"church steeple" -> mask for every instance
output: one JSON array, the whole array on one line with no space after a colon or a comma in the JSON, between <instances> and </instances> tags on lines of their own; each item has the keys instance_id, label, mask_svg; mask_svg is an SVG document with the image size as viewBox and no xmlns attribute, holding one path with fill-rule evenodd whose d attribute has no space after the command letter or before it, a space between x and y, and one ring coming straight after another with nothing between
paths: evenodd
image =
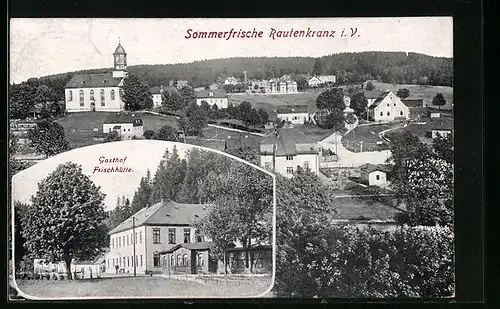
<instances>
[{"instance_id":1,"label":"church steeple","mask_svg":"<svg viewBox=\"0 0 500 309\"><path fill-rule=\"evenodd\" d=\"M114 68L113 77L125 77L127 68L127 55L119 40L118 46L116 48L114 54L113 52L114 62Z\"/></svg>"}]
</instances>

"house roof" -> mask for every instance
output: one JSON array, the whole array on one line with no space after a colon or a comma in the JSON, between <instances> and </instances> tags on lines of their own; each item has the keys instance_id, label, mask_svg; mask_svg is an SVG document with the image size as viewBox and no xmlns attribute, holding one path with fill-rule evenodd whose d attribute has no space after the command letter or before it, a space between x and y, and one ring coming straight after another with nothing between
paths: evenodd
<instances>
[{"instance_id":1,"label":"house roof","mask_svg":"<svg viewBox=\"0 0 500 309\"><path fill-rule=\"evenodd\" d=\"M227 95L225 91L221 89L216 89L208 90L204 89L197 92L196 93L196 97L199 98L227 98ZM210 93L213 93L213 96L210 96Z\"/></svg>"},{"instance_id":2,"label":"house roof","mask_svg":"<svg viewBox=\"0 0 500 309\"><path fill-rule=\"evenodd\" d=\"M104 124L124 124L133 123L134 126L142 126L143 124L142 119L138 116L135 114L127 112L120 112L116 113L113 113L108 116L104 122Z\"/></svg>"},{"instance_id":3,"label":"house roof","mask_svg":"<svg viewBox=\"0 0 500 309\"><path fill-rule=\"evenodd\" d=\"M281 106L278 106L277 109L277 114L282 114L301 113L308 113L309 111L309 106L307 105L285 105Z\"/></svg>"},{"instance_id":4,"label":"house roof","mask_svg":"<svg viewBox=\"0 0 500 309\"><path fill-rule=\"evenodd\" d=\"M86 73L84 74L77 74L72 77L70 81L66 84L65 88L95 88L112 87L118 87L123 78L113 78L112 73Z\"/></svg>"},{"instance_id":5,"label":"house roof","mask_svg":"<svg viewBox=\"0 0 500 309\"><path fill-rule=\"evenodd\" d=\"M383 165L375 165L368 163L367 163L360 166L359 167L361 170L367 173L370 173L376 171L381 171L385 173L387 173L389 168Z\"/></svg>"},{"instance_id":6,"label":"house roof","mask_svg":"<svg viewBox=\"0 0 500 309\"><path fill-rule=\"evenodd\" d=\"M174 252L180 248L184 248L190 250L208 250L212 248L213 244L212 242L197 242L195 243L180 243L166 251L158 252L161 254L169 253L173 253Z\"/></svg>"},{"instance_id":7,"label":"house roof","mask_svg":"<svg viewBox=\"0 0 500 309\"><path fill-rule=\"evenodd\" d=\"M387 96L391 91L386 91L382 93L381 93L379 97L370 105L369 109L375 109Z\"/></svg>"},{"instance_id":8,"label":"house roof","mask_svg":"<svg viewBox=\"0 0 500 309\"><path fill-rule=\"evenodd\" d=\"M292 156L302 154L318 154L318 147L315 142L308 140L306 141L303 136L301 136L299 132L295 130L289 129L278 129L276 134L272 134L262 140L260 146L260 154L273 154L273 146L276 146L276 151L275 149L276 156Z\"/></svg>"},{"instance_id":9,"label":"house roof","mask_svg":"<svg viewBox=\"0 0 500 309\"><path fill-rule=\"evenodd\" d=\"M238 80L233 76L229 76L231 77L227 77L226 80L232 82L238 82Z\"/></svg>"},{"instance_id":10,"label":"house roof","mask_svg":"<svg viewBox=\"0 0 500 309\"><path fill-rule=\"evenodd\" d=\"M206 204L183 204L172 201L163 201L155 204L147 208L143 208L134 214L108 233L110 235L133 228L133 218L135 218L135 227L146 225L190 225L196 219L204 216L208 210Z\"/></svg>"},{"instance_id":11,"label":"house roof","mask_svg":"<svg viewBox=\"0 0 500 309\"><path fill-rule=\"evenodd\" d=\"M370 99L376 99L381 96L382 92L378 91L363 90L363 91L365 98Z\"/></svg>"},{"instance_id":12,"label":"house roof","mask_svg":"<svg viewBox=\"0 0 500 309\"><path fill-rule=\"evenodd\" d=\"M450 131L453 130L454 124L454 118L452 117L442 117L438 118L432 118L431 125L432 130L446 130Z\"/></svg>"},{"instance_id":13,"label":"house roof","mask_svg":"<svg viewBox=\"0 0 500 309\"><path fill-rule=\"evenodd\" d=\"M230 138L225 141L225 149L236 149L248 147L257 150L259 149L259 145L260 143L259 138L253 137L255 136L245 135L248 137L242 137L242 136L235 138Z\"/></svg>"}]
</instances>

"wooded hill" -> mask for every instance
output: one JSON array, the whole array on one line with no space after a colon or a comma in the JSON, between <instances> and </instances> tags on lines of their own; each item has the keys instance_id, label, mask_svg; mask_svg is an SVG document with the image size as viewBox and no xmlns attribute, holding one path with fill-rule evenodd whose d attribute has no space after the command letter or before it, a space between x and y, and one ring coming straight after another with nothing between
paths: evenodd
<instances>
[{"instance_id":1,"label":"wooded hill","mask_svg":"<svg viewBox=\"0 0 500 309\"><path fill-rule=\"evenodd\" d=\"M399 52L362 52L360 53L344 53L325 56L317 58L309 57L245 57L197 61L189 63L157 65L143 65L129 66L129 71L133 74L139 75L149 86L168 85L169 80L187 80L195 87L208 85L224 79L229 76L242 77L245 69L249 78L266 79L280 77L286 74L336 75L338 83L344 84L361 82L371 79L389 83L424 84L433 85L452 86L453 78L453 59L428 56L423 54ZM98 73L112 70L110 67L101 69L87 70L41 77L38 82L44 83L49 80L69 80L74 73Z\"/></svg>"}]
</instances>

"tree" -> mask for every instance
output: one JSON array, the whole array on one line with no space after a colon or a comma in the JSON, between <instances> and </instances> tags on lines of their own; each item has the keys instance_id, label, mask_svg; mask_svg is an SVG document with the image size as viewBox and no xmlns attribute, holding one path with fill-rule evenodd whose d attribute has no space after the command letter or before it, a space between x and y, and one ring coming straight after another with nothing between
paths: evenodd
<instances>
[{"instance_id":1,"label":"tree","mask_svg":"<svg viewBox=\"0 0 500 309\"><path fill-rule=\"evenodd\" d=\"M188 135L192 135L201 136L203 128L205 127L208 122L208 116L207 111L200 107L196 106L196 103L193 104L195 105L187 114L187 131Z\"/></svg>"},{"instance_id":2,"label":"tree","mask_svg":"<svg viewBox=\"0 0 500 309\"><path fill-rule=\"evenodd\" d=\"M113 130L113 131L107 134L105 138L104 142L110 142L119 141L121 140L121 136L119 135L117 131Z\"/></svg>"},{"instance_id":3,"label":"tree","mask_svg":"<svg viewBox=\"0 0 500 309\"><path fill-rule=\"evenodd\" d=\"M153 185L152 184L151 174L148 168L146 177L142 177L139 186L134 195L131 205L131 211L133 214L144 208L148 207Z\"/></svg>"},{"instance_id":4,"label":"tree","mask_svg":"<svg viewBox=\"0 0 500 309\"><path fill-rule=\"evenodd\" d=\"M27 82L20 83L22 84L9 85L9 117L16 119L23 119L33 114L34 108L35 94L37 86Z\"/></svg>"},{"instance_id":5,"label":"tree","mask_svg":"<svg viewBox=\"0 0 500 309\"><path fill-rule=\"evenodd\" d=\"M250 251L253 247L270 241L272 230L272 222L271 218L272 210L272 178L251 166L232 160L228 172L223 174L212 173L207 176L208 180L201 183L201 194L203 199L214 205L210 211L214 215L204 219L201 232L211 239L218 238L218 242L225 245L229 242L239 241L246 250L246 267L251 273L253 269L253 261L250 255ZM225 226L225 231L215 231L219 226ZM228 223L227 218L231 218ZM227 215L225 218L222 214Z\"/></svg>"},{"instance_id":6,"label":"tree","mask_svg":"<svg viewBox=\"0 0 500 309\"><path fill-rule=\"evenodd\" d=\"M405 88L402 88L398 90L396 95L400 98L403 99L404 99L410 96L410 92L409 90Z\"/></svg>"},{"instance_id":7,"label":"tree","mask_svg":"<svg viewBox=\"0 0 500 309\"><path fill-rule=\"evenodd\" d=\"M10 131L9 132L9 155L12 156L16 154L19 150L18 137Z\"/></svg>"},{"instance_id":8,"label":"tree","mask_svg":"<svg viewBox=\"0 0 500 309\"><path fill-rule=\"evenodd\" d=\"M183 86L179 91L179 92L181 99L182 104L181 105L182 109L186 108L187 107L191 104L196 103L196 95L193 89L194 88L192 88L188 86Z\"/></svg>"},{"instance_id":9,"label":"tree","mask_svg":"<svg viewBox=\"0 0 500 309\"><path fill-rule=\"evenodd\" d=\"M137 76L133 74L128 74L124 81L123 88L123 94L122 98L125 105L125 109L131 111L151 109L153 106L152 94L149 90L149 87Z\"/></svg>"},{"instance_id":10,"label":"tree","mask_svg":"<svg viewBox=\"0 0 500 309\"><path fill-rule=\"evenodd\" d=\"M258 165L260 164L260 158L259 154L256 149L252 148L248 146L238 148L225 150L227 151L226 152L236 157L240 158L253 164Z\"/></svg>"},{"instance_id":11,"label":"tree","mask_svg":"<svg viewBox=\"0 0 500 309\"><path fill-rule=\"evenodd\" d=\"M443 93L437 93L435 97L433 98L432 103L434 106L438 106L440 110L442 108L440 107L446 104L446 100L445 100L443 95L441 94Z\"/></svg>"},{"instance_id":12,"label":"tree","mask_svg":"<svg viewBox=\"0 0 500 309\"><path fill-rule=\"evenodd\" d=\"M449 134L445 136L439 136L433 139L433 149L435 152L438 158L445 160L447 163L452 164L454 163L454 142L453 135Z\"/></svg>"},{"instance_id":13,"label":"tree","mask_svg":"<svg viewBox=\"0 0 500 309\"><path fill-rule=\"evenodd\" d=\"M149 200L150 206L164 199L167 200L176 200L182 187L186 172L186 161L180 158L177 148L174 146L171 154L167 149L153 179L153 183Z\"/></svg>"},{"instance_id":14,"label":"tree","mask_svg":"<svg viewBox=\"0 0 500 309\"><path fill-rule=\"evenodd\" d=\"M311 74L314 75L321 75L323 72L323 67L320 59L318 58L317 58L314 63L313 70Z\"/></svg>"},{"instance_id":15,"label":"tree","mask_svg":"<svg viewBox=\"0 0 500 309\"><path fill-rule=\"evenodd\" d=\"M375 86L372 84L373 83L369 81L369 83L368 81L365 87L365 90L371 91L375 90Z\"/></svg>"},{"instance_id":16,"label":"tree","mask_svg":"<svg viewBox=\"0 0 500 309\"><path fill-rule=\"evenodd\" d=\"M153 139L155 135L155 132L152 130L146 130L145 132L144 130L143 136L147 139Z\"/></svg>"},{"instance_id":17,"label":"tree","mask_svg":"<svg viewBox=\"0 0 500 309\"><path fill-rule=\"evenodd\" d=\"M69 146L65 138L65 134L64 129L62 126L55 122L44 120L45 121L38 122L35 128L28 130L28 137L32 146L40 153L44 154L48 157L68 150Z\"/></svg>"},{"instance_id":18,"label":"tree","mask_svg":"<svg viewBox=\"0 0 500 309\"><path fill-rule=\"evenodd\" d=\"M358 117L361 117L362 114L366 112L368 101L365 96L363 92L359 92L355 94L354 94L351 100L351 102L350 106Z\"/></svg>"},{"instance_id":19,"label":"tree","mask_svg":"<svg viewBox=\"0 0 500 309\"><path fill-rule=\"evenodd\" d=\"M61 261L65 262L69 278L72 278L70 265L73 259L91 259L100 254L107 241L107 232L105 222L107 216L103 203L105 196L101 191L90 179L87 175L83 174L81 166L74 163L69 162L60 165L46 178L39 183L36 195L32 197L32 203L22 220L23 236L26 240L25 246L32 257L41 257L45 256L53 261Z\"/></svg>"},{"instance_id":20,"label":"tree","mask_svg":"<svg viewBox=\"0 0 500 309\"><path fill-rule=\"evenodd\" d=\"M18 202L14 202L14 222L10 220L12 212L11 207L7 207L8 211L9 233L9 255L11 255L11 251L12 247L11 245L12 241L12 236L11 231L12 227L12 223L14 223L14 237L15 259L14 261L16 269L19 269L20 263L23 259L27 253L24 244L27 240L23 237L22 220L29 206L29 205Z\"/></svg>"},{"instance_id":21,"label":"tree","mask_svg":"<svg viewBox=\"0 0 500 309\"><path fill-rule=\"evenodd\" d=\"M166 111L174 111L181 110L185 107L183 99L180 94L176 91L173 91L165 90L162 95L162 108Z\"/></svg>"},{"instance_id":22,"label":"tree","mask_svg":"<svg viewBox=\"0 0 500 309\"><path fill-rule=\"evenodd\" d=\"M35 92L34 100L35 112L37 112L42 118L46 118L50 116L51 115L50 110L51 98L52 90L51 88L43 84L38 86Z\"/></svg>"},{"instance_id":23,"label":"tree","mask_svg":"<svg viewBox=\"0 0 500 309\"><path fill-rule=\"evenodd\" d=\"M346 131L345 124L345 117L343 111L339 109L335 108L330 111L324 118L321 122L321 126L327 129L333 129L335 133L336 132L342 133Z\"/></svg>"},{"instance_id":24,"label":"tree","mask_svg":"<svg viewBox=\"0 0 500 309\"><path fill-rule=\"evenodd\" d=\"M266 110L262 109L264 108L259 108L258 112L261 122L261 124L267 124L265 123L269 122L269 115Z\"/></svg>"},{"instance_id":25,"label":"tree","mask_svg":"<svg viewBox=\"0 0 500 309\"><path fill-rule=\"evenodd\" d=\"M154 135L154 139L159 140L170 141L179 142L177 131L173 128L167 125L165 125Z\"/></svg>"},{"instance_id":26,"label":"tree","mask_svg":"<svg viewBox=\"0 0 500 309\"><path fill-rule=\"evenodd\" d=\"M323 92L318 96L316 101L316 105L318 109L327 109L325 110L339 109L343 111L345 108L344 98L344 94L342 88L332 88Z\"/></svg>"}]
</instances>

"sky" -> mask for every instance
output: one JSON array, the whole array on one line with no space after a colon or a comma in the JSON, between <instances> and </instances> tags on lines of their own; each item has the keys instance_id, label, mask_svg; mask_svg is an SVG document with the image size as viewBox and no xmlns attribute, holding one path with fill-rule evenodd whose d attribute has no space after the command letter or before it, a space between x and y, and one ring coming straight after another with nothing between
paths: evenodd
<instances>
[{"instance_id":1,"label":"sky","mask_svg":"<svg viewBox=\"0 0 500 309\"><path fill-rule=\"evenodd\" d=\"M453 23L451 17L406 17L402 18L318 18L242 19L47 19L10 19L10 82L19 83L29 78L86 69L113 67L112 55L119 41L127 53L128 65L183 63L211 59L238 57L249 57L306 56L315 57L344 52L381 51L394 51L413 52L442 57L453 57ZM252 31L263 31L262 38L202 39L186 38L188 29L194 31L224 31L237 30ZM335 31L334 37L298 37L277 38L277 31L301 30L306 31L313 31ZM340 37L343 29L345 34L356 32L354 36ZM270 35L274 28L275 32L274 40Z\"/></svg>"},{"instance_id":2,"label":"sky","mask_svg":"<svg viewBox=\"0 0 500 309\"><path fill-rule=\"evenodd\" d=\"M101 191L106 195L104 202L107 210L113 209L116 205L117 198L125 195L131 202L142 177L146 176L148 168L153 178L164 153L168 148L171 152L175 144L179 152L180 157L184 157L185 151L197 147L192 145L154 140L135 140L106 143L79 148L53 156L36 164L31 167L20 172L12 177L12 202L30 203L31 198L38 190L38 183L45 178L56 169L58 165L68 162L72 162L81 165L83 173L89 176L96 185L101 187ZM133 172L119 173L93 173L96 166L107 168L115 166L129 167ZM124 160L124 164L106 163L100 164L100 158L112 159L116 157Z\"/></svg>"}]
</instances>

